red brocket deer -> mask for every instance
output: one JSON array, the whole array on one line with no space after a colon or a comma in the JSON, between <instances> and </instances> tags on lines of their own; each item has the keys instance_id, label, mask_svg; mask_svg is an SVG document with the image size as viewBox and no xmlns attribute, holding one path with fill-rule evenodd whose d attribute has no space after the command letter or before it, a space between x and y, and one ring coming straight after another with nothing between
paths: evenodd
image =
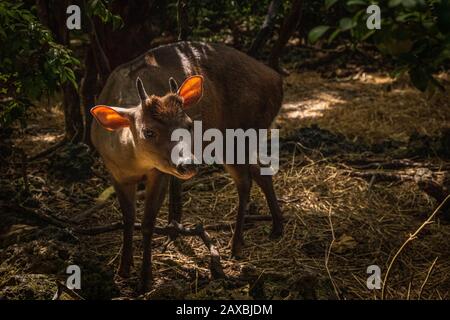
<instances>
[{"instance_id":1,"label":"red brocket deer","mask_svg":"<svg viewBox=\"0 0 450 320\"><path fill-rule=\"evenodd\" d=\"M142 181L146 184L146 192L144 214L142 225L143 241L143 260L141 272L142 291L148 290L152 280L151 257L152 238L156 217L165 197L170 175L189 180L195 173L193 166L183 163L172 163L171 150L177 142L170 139L173 130L181 128L192 130L192 120L201 120L203 129L216 128L223 132L227 129L268 129L277 115L282 103L282 80L278 73L243 53L224 45L195 42L179 42L153 49L132 61L117 68L110 76L98 100L101 104L94 107L91 112L96 120L92 125L91 139L111 175L122 213L124 222L122 253L118 274L127 278L133 261L132 239L135 219L136 185ZM252 181L256 182L265 195L273 221L271 237L281 236L283 229L282 217L270 175L261 175L258 164L224 164L225 168L236 184L239 201L236 224L232 240L232 256L239 256L243 245L243 232L244 216L249 200ZM177 89L177 82L183 84Z\"/></svg>"}]
</instances>

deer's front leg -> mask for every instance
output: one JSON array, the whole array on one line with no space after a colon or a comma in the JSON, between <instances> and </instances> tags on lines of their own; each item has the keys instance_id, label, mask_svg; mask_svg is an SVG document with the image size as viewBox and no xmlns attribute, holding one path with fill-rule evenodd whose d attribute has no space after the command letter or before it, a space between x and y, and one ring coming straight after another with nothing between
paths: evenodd
<instances>
[{"instance_id":1,"label":"deer's front leg","mask_svg":"<svg viewBox=\"0 0 450 320\"><path fill-rule=\"evenodd\" d=\"M124 223L123 233L122 252L118 274L122 277L129 277L130 272L130 268L133 264L133 235L135 216L135 205L136 201L135 197L136 193L136 184L132 183L121 183L114 181L113 183L119 202L123 217L123 225Z\"/></svg>"},{"instance_id":2,"label":"deer's front leg","mask_svg":"<svg viewBox=\"0 0 450 320\"><path fill-rule=\"evenodd\" d=\"M144 215L142 226L143 240L143 258L141 274L141 291L145 292L151 287L152 279L151 251L152 245L152 237L157 215L165 197L167 191L168 175L160 172L156 170L152 170L147 176L146 193Z\"/></svg>"}]
</instances>

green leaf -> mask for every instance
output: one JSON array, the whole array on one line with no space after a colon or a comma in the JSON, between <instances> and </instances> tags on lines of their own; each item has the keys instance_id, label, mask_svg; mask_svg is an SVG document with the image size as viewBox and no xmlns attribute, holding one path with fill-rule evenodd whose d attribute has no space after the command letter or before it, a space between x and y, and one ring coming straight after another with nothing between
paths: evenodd
<instances>
[{"instance_id":1,"label":"green leaf","mask_svg":"<svg viewBox=\"0 0 450 320\"><path fill-rule=\"evenodd\" d=\"M366 34L362 36L361 40L364 41L366 40L374 34L376 30L370 30L370 31L366 33Z\"/></svg>"},{"instance_id":2,"label":"green leaf","mask_svg":"<svg viewBox=\"0 0 450 320\"><path fill-rule=\"evenodd\" d=\"M0 42L9 44L5 46L0 46L0 93L8 96L11 100L6 107L2 109L6 104L0 102L1 124L8 125L15 121L24 121L24 113L31 105L29 101L39 99L44 92L53 93L63 81L69 81L77 85L75 74L73 70L78 61L72 57L72 53L67 47L55 43L51 32L41 24L34 14L23 6L22 1L18 1L19 4L13 4L8 1L0 1Z\"/></svg>"},{"instance_id":3,"label":"green leaf","mask_svg":"<svg viewBox=\"0 0 450 320\"><path fill-rule=\"evenodd\" d=\"M420 19L420 14L417 12L412 12L410 13L404 13L400 14L396 17L396 21L401 22L405 22L409 20L414 20L415 17L417 21L418 20Z\"/></svg>"},{"instance_id":4,"label":"green leaf","mask_svg":"<svg viewBox=\"0 0 450 320\"><path fill-rule=\"evenodd\" d=\"M325 0L325 7L327 10L334 5L337 1L338 0Z\"/></svg>"},{"instance_id":5,"label":"green leaf","mask_svg":"<svg viewBox=\"0 0 450 320\"><path fill-rule=\"evenodd\" d=\"M115 190L112 185L104 190L103 191L97 198L96 201L99 203L105 202L105 201L113 195L114 195L115 191Z\"/></svg>"},{"instance_id":6,"label":"green leaf","mask_svg":"<svg viewBox=\"0 0 450 320\"><path fill-rule=\"evenodd\" d=\"M394 78L397 78L403 75L408 70L406 66L400 66L402 67L397 67L392 71L390 72L390 76Z\"/></svg>"},{"instance_id":7,"label":"green leaf","mask_svg":"<svg viewBox=\"0 0 450 320\"><path fill-rule=\"evenodd\" d=\"M347 1L346 5L348 6L352 6L361 5L366 6L367 4L367 2L363 0L351 0Z\"/></svg>"},{"instance_id":8,"label":"green leaf","mask_svg":"<svg viewBox=\"0 0 450 320\"><path fill-rule=\"evenodd\" d=\"M330 43L339 35L341 31L340 29L336 29L330 36L328 40L329 44Z\"/></svg>"},{"instance_id":9,"label":"green leaf","mask_svg":"<svg viewBox=\"0 0 450 320\"><path fill-rule=\"evenodd\" d=\"M434 61L435 64L438 65L438 66L442 64L446 61L450 60L450 48L444 48L439 54L435 60Z\"/></svg>"},{"instance_id":10,"label":"green leaf","mask_svg":"<svg viewBox=\"0 0 450 320\"><path fill-rule=\"evenodd\" d=\"M119 16L112 16L113 31L114 30L116 30L122 28L124 24L122 18Z\"/></svg>"},{"instance_id":11,"label":"green leaf","mask_svg":"<svg viewBox=\"0 0 450 320\"><path fill-rule=\"evenodd\" d=\"M402 5L406 8L410 8L408 9L415 7L416 5L416 1L414 0L402 0Z\"/></svg>"},{"instance_id":12,"label":"green leaf","mask_svg":"<svg viewBox=\"0 0 450 320\"><path fill-rule=\"evenodd\" d=\"M401 4L402 2L402 0L390 0L388 4L388 6L392 8L393 7L395 7Z\"/></svg>"},{"instance_id":13,"label":"green leaf","mask_svg":"<svg viewBox=\"0 0 450 320\"><path fill-rule=\"evenodd\" d=\"M314 28L310 31L308 35L308 39L310 43L314 43L328 31L330 27L329 26L321 25Z\"/></svg>"},{"instance_id":14,"label":"green leaf","mask_svg":"<svg viewBox=\"0 0 450 320\"><path fill-rule=\"evenodd\" d=\"M353 28L358 24L355 22L350 18L342 18L339 22L339 27L341 31L345 31L349 30Z\"/></svg>"}]
</instances>

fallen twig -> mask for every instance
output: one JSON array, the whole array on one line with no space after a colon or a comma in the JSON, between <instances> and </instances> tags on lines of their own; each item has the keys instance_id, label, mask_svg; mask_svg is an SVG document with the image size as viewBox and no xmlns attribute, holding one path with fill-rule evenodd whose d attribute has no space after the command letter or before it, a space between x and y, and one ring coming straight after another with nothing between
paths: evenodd
<instances>
[{"instance_id":1,"label":"fallen twig","mask_svg":"<svg viewBox=\"0 0 450 320\"><path fill-rule=\"evenodd\" d=\"M102 209L111 204L111 202L106 200L96 204L92 207L87 210L83 211L69 219L69 221L74 222L79 222L86 217Z\"/></svg>"},{"instance_id":2,"label":"fallen twig","mask_svg":"<svg viewBox=\"0 0 450 320\"><path fill-rule=\"evenodd\" d=\"M415 239L422 229L424 229L428 224L432 223L432 221L437 212L439 212L441 209L446 203L450 198L449 194L444 200L422 224L414 233L409 235L409 236L396 253L389 264L383 282L381 297L382 301L384 299L385 295L385 291L387 286L387 282L389 278L390 272L395 261L400 254L407 245L409 243Z\"/></svg>"},{"instance_id":3,"label":"fallen twig","mask_svg":"<svg viewBox=\"0 0 450 320\"><path fill-rule=\"evenodd\" d=\"M331 217L331 209L330 209L328 214L328 218L332 236L332 240L326 252L325 257L325 268L327 272L329 278L332 285L337 298L340 299L339 291L334 281L329 268L329 260L332 248L335 241L336 240L335 235L334 229Z\"/></svg>"},{"instance_id":4,"label":"fallen twig","mask_svg":"<svg viewBox=\"0 0 450 320\"><path fill-rule=\"evenodd\" d=\"M86 300L74 291L74 290L67 288L68 287L59 281L56 281L57 286L57 290L55 294L52 299L53 300L59 300L60 297L63 292L66 293L72 298L76 300Z\"/></svg>"},{"instance_id":5,"label":"fallen twig","mask_svg":"<svg viewBox=\"0 0 450 320\"><path fill-rule=\"evenodd\" d=\"M369 169L387 169L392 170L408 168L426 168L432 170L436 170L441 171L450 169L450 165L443 163L419 162L414 161L409 159L392 159L381 157L372 158L366 156L363 158L345 155L339 155L329 158L330 161L339 163L347 165L352 167L356 169L364 170Z\"/></svg>"},{"instance_id":6,"label":"fallen twig","mask_svg":"<svg viewBox=\"0 0 450 320\"><path fill-rule=\"evenodd\" d=\"M217 249L214 245L209 235L205 230L201 224L197 225L194 227L184 227L179 223L173 220L170 224L164 227L155 227L153 233L167 236L171 239L175 239L178 235L189 236L199 236L209 251L211 256L210 267L212 277L216 279L225 277L220 261L220 255ZM96 226L89 228L85 228L75 227L43 213L21 206L17 207L24 212L55 226L69 230L73 233L76 233L86 235L95 235L118 230L123 229L123 223L119 222L110 224L108 225ZM141 223L135 223L134 228L140 230L141 228Z\"/></svg>"},{"instance_id":7,"label":"fallen twig","mask_svg":"<svg viewBox=\"0 0 450 320\"><path fill-rule=\"evenodd\" d=\"M431 265L428 271L425 279L421 286L418 297L418 300L422 299L421 298L422 293L425 286L428 281L428 280L435 265L438 259L438 257L437 256Z\"/></svg>"},{"instance_id":8,"label":"fallen twig","mask_svg":"<svg viewBox=\"0 0 450 320\"><path fill-rule=\"evenodd\" d=\"M350 175L370 180L370 188L374 182L404 182L408 181L416 183L420 190L421 190L434 199L439 203L443 201L450 193L448 187L449 175L447 171L434 172L426 168L421 167L414 169L409 169L395 172L375 170L364 172L359 171L355 172L351 171ZM441 209L443 219L448 220L450 219L450 203L444 205Z\"/></svg>"},{"instance_id":9,"label":"fallen twig","mask_svg":"<svg viewBox=\"0 0 450 320\"><path fill-rule=\"evenodd\" d=\"M170 238L170 232L176 232L182 235L190 235L199 236L203 242L210 252L211 258L210 263L210 267L212 278L216 279L225 278L224 272L220 262L220 255L218 251L211 240L210 236L204 229L202 225L197 225L193 228L185 228L179 223L174 220L167 226Z\"/></svg>"},{"instance_id":10,"label":"fallen twig","mask_svg":"<svg viewBox=\"0 0 450 320\"><path fill-rule=\"evenodd\" d=\"M65 145L68 141L68 140L65 136L62 140L49 147L49 148L38 153L32 156L27 159L28 161L32 161L37 160L37 159L51 154L57 150L61 147Z\"/></svg>"}]
</instances>

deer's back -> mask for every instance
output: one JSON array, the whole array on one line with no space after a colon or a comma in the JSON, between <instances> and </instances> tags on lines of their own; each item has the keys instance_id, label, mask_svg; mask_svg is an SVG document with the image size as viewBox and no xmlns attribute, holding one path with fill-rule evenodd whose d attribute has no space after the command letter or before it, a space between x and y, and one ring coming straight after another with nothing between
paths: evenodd
<instances>
[{"instance_id":1,"label":"deer's back","mask_svg":"<svg viewBox=\"0 0 450 320\"><path fill-rule=\"evenodd\" d=\"M173 76L180 86L186 77L195 74L200 74L204 76L204 98L187 113L194 119L202 120L204 128L268 128L281 107L282 95L282 80L278 73L256 60L239 51L224 45L198 42L180 42L153 49L131 61L117 68L110 76L99 98L99 103L124 107L140 103L135 88L136 77L140 77L143 81L149 94L164 95L169 91L168 79Z\"/></svg>"}]
</instances>

